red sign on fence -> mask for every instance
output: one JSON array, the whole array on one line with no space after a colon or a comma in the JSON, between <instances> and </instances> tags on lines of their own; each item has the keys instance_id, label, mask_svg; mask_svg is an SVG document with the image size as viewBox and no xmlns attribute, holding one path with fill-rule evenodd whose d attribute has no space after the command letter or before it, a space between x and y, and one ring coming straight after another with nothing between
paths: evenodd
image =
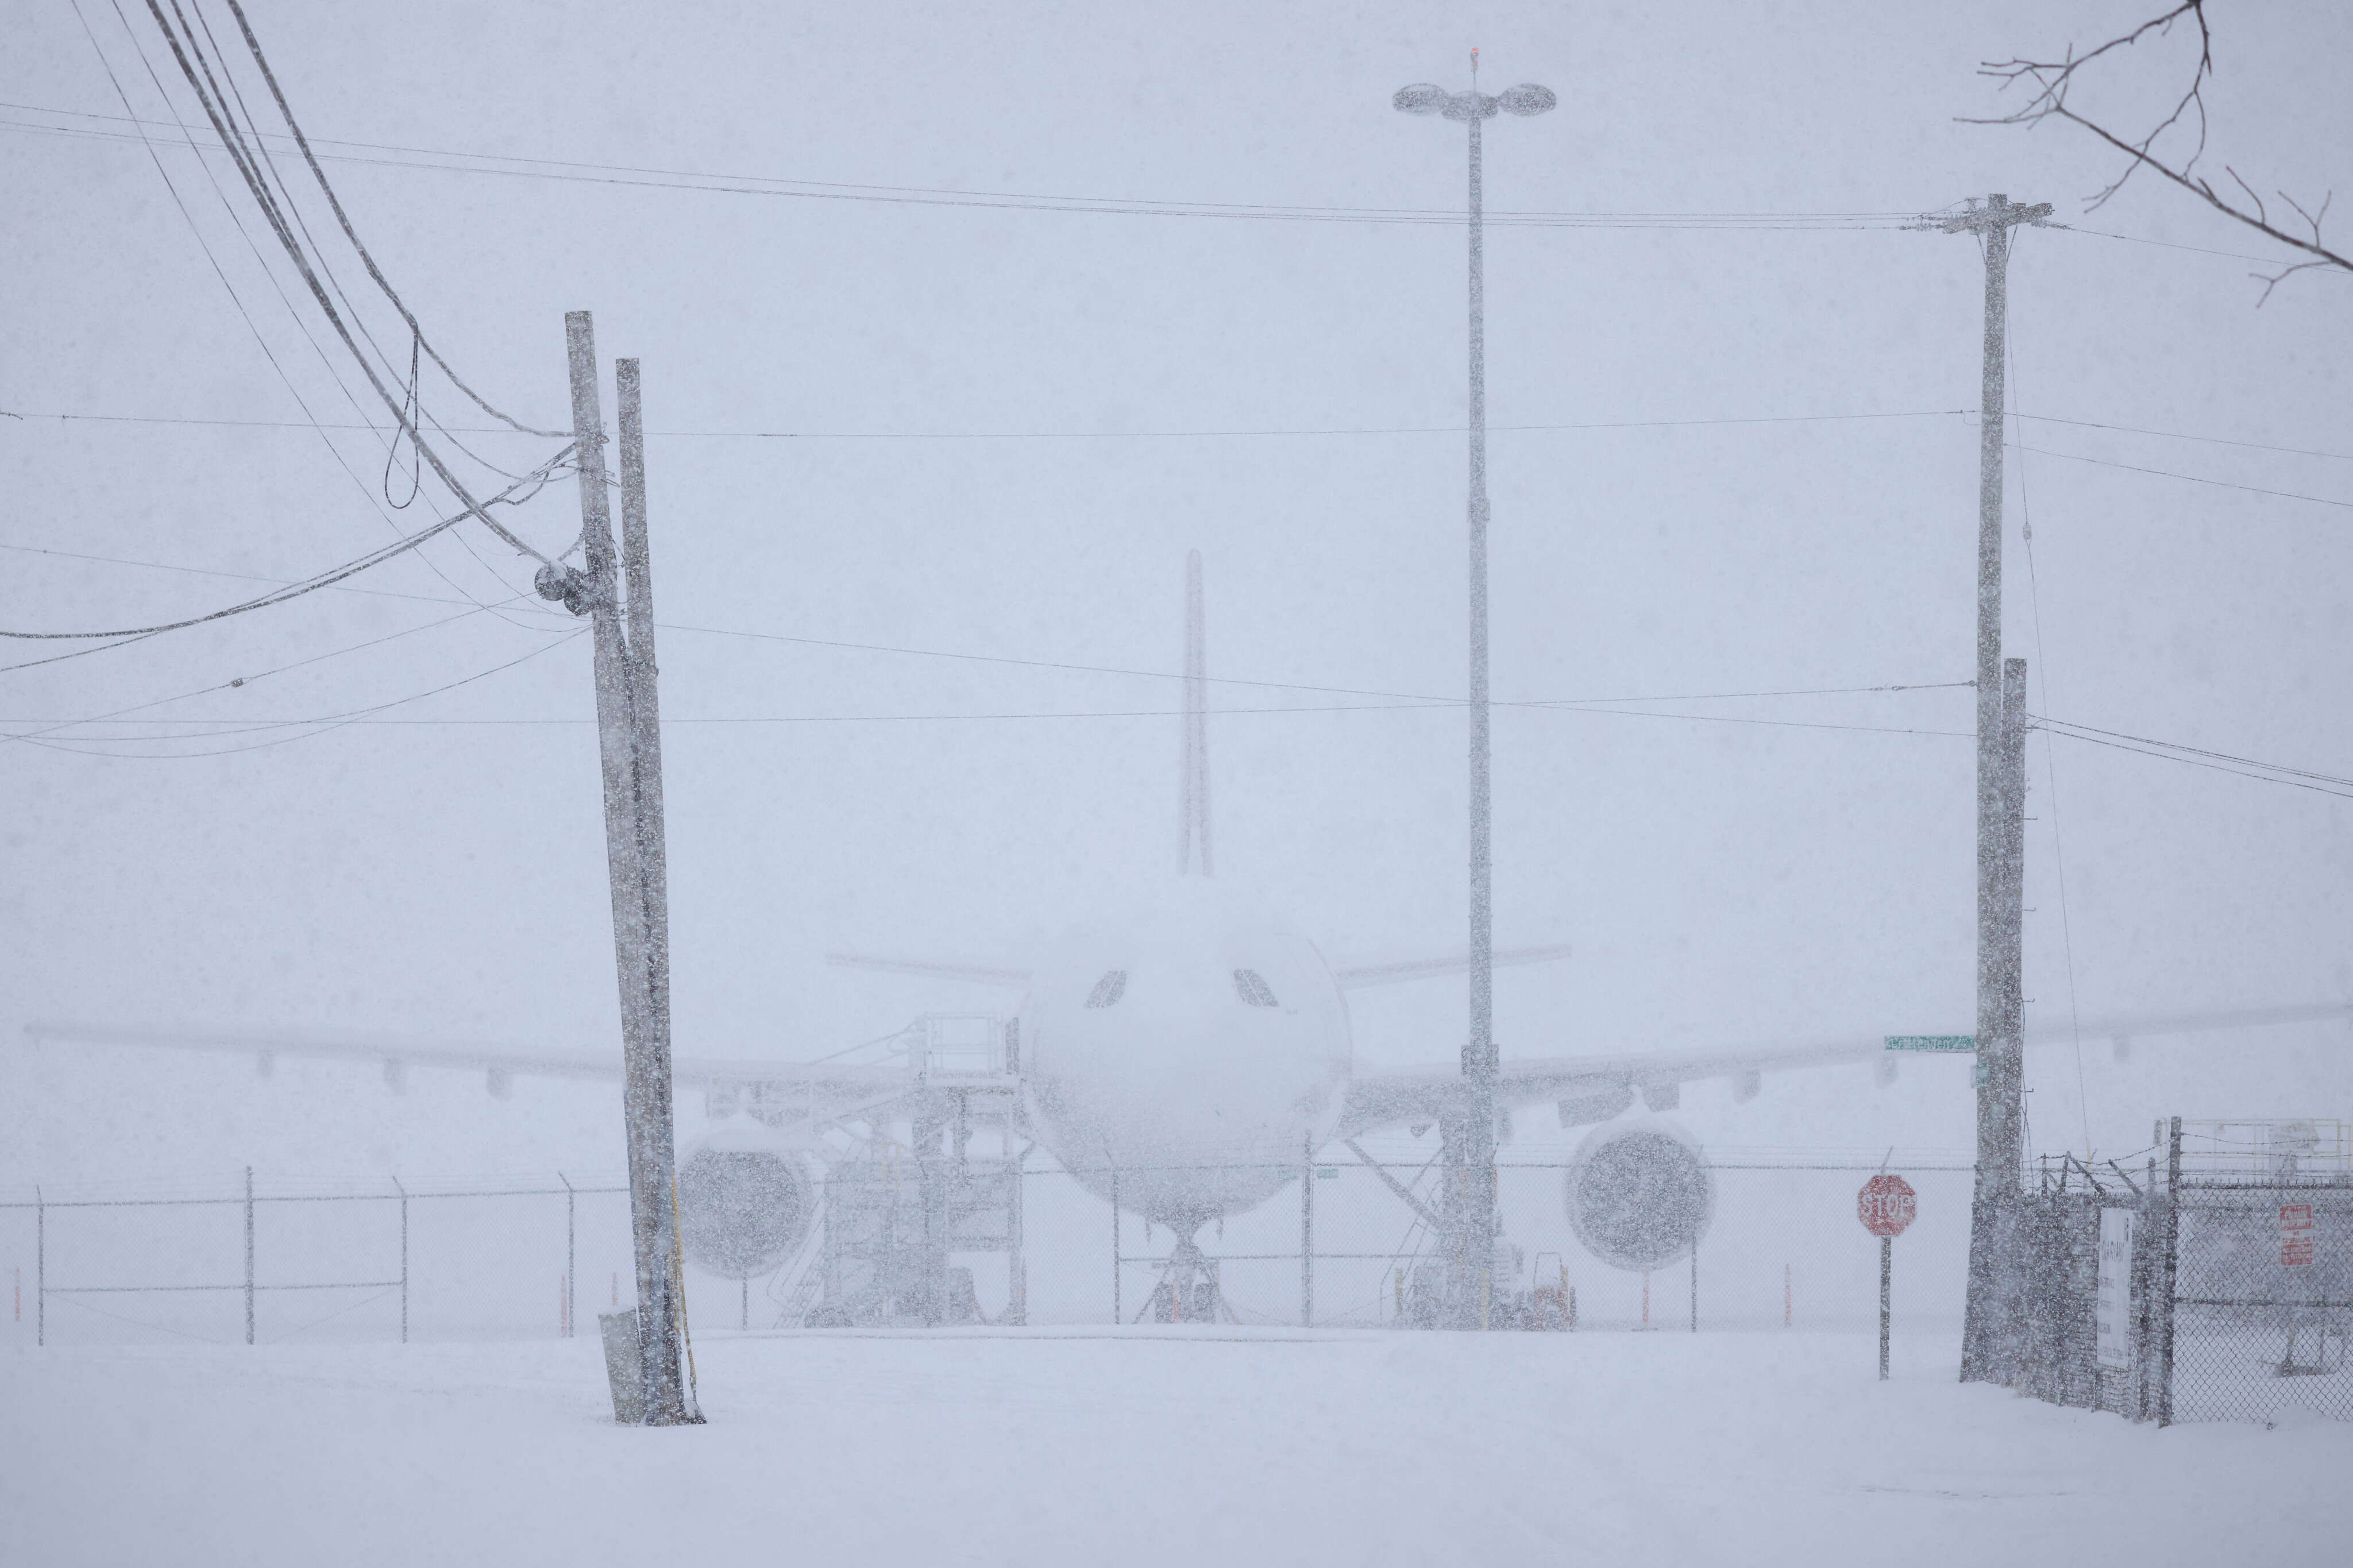
<instances>
[{"instance_id":1,"label":"red sign on fence","mask_svg":"<svg viewBox=\"0 0 2353 1568\"><path fill-rule=\"evenodd\" d=\"M2310 1265L2315 1259L2315 1247L2312 1231L2312 1206L2308 1204L2282 1205L2279 1211L2280 1262L2283 1266Z\"/></svg>"},{"instance_id":2,"label":"red sign on fence","mask_svg":"<svg viewBox=\"0 0 2353 1568\"><path fill-rule=\"evenodd\" d=\"M1873 1236L1891 1238L1901 1234L1916 1217L1916 1193L1902 1176L1883 1172L1872 1177L1859 1191L1857 1204L1858 1219Z\"/></svg>"}]
</instances>

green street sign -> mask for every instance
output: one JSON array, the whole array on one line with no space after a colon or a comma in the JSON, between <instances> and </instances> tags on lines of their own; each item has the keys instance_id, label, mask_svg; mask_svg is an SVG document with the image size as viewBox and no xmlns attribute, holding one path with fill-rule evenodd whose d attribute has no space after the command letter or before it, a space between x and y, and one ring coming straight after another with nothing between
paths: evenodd
<instances>
[{"instance_id":1,"label":"green street sign","mask_svg":"<svg viewBox=\"0 0 2353 1568\"><path fill-rule=\"evenodd\" d=\"M1944 1036L1884 1036L1884 1046L1887 1050L1965 1053L1975 1051L1977 1044L1975 1035L1947 1035Z\"/></svg>"}]
</instances>

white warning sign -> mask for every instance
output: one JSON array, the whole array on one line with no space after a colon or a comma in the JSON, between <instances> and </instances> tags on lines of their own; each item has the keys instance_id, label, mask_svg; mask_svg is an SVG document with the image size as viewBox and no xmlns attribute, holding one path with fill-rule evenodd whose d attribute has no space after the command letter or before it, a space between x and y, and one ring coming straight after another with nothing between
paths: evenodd
<instances>
[{"instance_id":1,"label":"white warning sign","mask_svg":"<svg viewBox=\"0 0 2353 1568\"><path fill-rule=\"evenodd\" d=\"M2095 1352L2098 1364L2105 1369L2128 1370L2132 1364L2131 1303L2130 1284L2136 1211L2124 1208L2105 1208L2101 1211L2095 1304Z\"/></svg>"}]
</instances>

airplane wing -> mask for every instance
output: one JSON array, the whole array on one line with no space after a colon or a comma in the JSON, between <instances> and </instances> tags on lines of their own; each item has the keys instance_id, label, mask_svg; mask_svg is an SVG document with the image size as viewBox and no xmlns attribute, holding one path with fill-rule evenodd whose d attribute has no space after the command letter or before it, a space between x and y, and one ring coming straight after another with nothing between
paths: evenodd
<instances>
[{"instance_id":1,"label":"airplane wing","mask_svg":"<svg viewBox=\"0 0 2353 1568\"><path fill-rule=\"evenodd\" d=\"M839 952L826 953L826 963L834 967L963 981L982 984L1019 989L1028 986L1031 976L1026 970L959 962Z\"/></svg>"},{"instance_id":2,"label":"airplane wing","mask_svg":"<svg viewBox=\"0 0 2353 1568\"><path fill-rule=\"evenodd\" d=\"M1764 1073L1870 1061L1881 1088L1893 1082L1903 1053L1889 1051L1885 1036L1818 1043L1682 1053L1637 1054L1507 1060L1501 1064L1497 1086L1498 1102L1506 1108L1554 1100L1563 1128L1609 1120L1629 1108L1639 1094L1650 1110L1663 1112L1676 1107L1683 1084L1716 1079L1731 1080L1737 1101L1756 1097ZM2353 1019L2353 1004L2333 1003L2153 1015L2106 1016L2027 1029L2025 1042L2042 1045L2105 1037L2122 1051L2133 1038L2196 1034L2300 1023ZM1352 1079L1336 1137L1349 1138L1388 1124L1432 1122L1451 1104L1462 1083L1458 1068L1433 1068Z\"/></svg>"},{"instance_id":3,"label":"airplane wing","mask_svg":"<svg viewBox=\"0 0 2353 1568\"><path fill-rule=\"evenodd\" d=\"M1674 1109L1682 1084L1717 1079L1734 1079L1737 1099L1753 1099L1766 1071L1888 1059L1883 1039L1805 1047L1725 1051L1695 1055L1638 1054L1508 1060L1500 1067L1497 1099L1504 1108L1555 1100L1564 1127L1607 1121L1626 1110L1639 1094L1654 1112ZM1387 1124L1433 1122L1461 1091L1460 1069L1444 1067L1352 1079L1336 1137L1352 1138Z\"/></svg>"},{"instance_id":4,"label":"airplane wing","mask_svg":"<svg viewBox=\"0 0 2353 1568\"><path fill-rule=\"evenodd\" d=\"M252 1055L260 1072L268 1074L280 1056L379 1063L389 1089L401 1089L411 1066L481 1071L489 1092L503 1099L516 1077L620 1080L623 1068L618 1052L578 1054L460 1042L430 1042L385 1037L328 1036L280 1031L189 1031L148 1027L37 1023L26 1026L26 1034L32 1041L171 1048ZM772 1061L724 1058L673 1058L673 1077L681 1084L706 1089L761 1085L765 1092L814 1102L822 1110L903 1089L915 1080L912 1068L895 1064Z\"/></svg>"},{"instance_id":5,"label":"airplane wing","mask_svg":"<svg viewBox=\"0 0 2353 1568\"><path fill-rule=\"evenodd\" d=\"M1345 990L1468 973L1470 956L1465 950L1438 957L1344 963L1334 966L1334 977ZM1546 962L1568 957L1573 950L1567 944L1496 949L1492 961L1496 967Z\"/></svg>"}]
</instances>

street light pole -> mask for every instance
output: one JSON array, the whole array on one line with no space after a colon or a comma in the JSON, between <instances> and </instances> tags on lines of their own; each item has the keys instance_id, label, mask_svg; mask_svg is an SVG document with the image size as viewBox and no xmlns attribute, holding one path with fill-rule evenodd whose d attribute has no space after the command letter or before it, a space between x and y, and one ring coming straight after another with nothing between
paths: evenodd
<instances>
[{"instance_id":1,"label":"street light pole","mask_svg":"<svg viewBox=\"0 0 2353 1568\"><path fill-rule=\"evenodd\" d=\"M1468 478L1467 524L1469 563L1469 1032L1462 1056L1462 1093L1459 1113L1440 1121L1447 1180L1441 1214L1445 1220L1449 1317L1457 1328L1483 1326L1482 1298L1490 1292L1495 1205L1495 1086L1500 1060L1493 1032L1492 840L1488 597L1490 509L1486 486L1484 357L1482 126L1501 110L1526 117L1549 111L1558 101L1550 89L1525 83L1492 97L1476 90L1477 51L1472 54L1472 88L1454 94L1433 84L1411 84L1394 94L1393 106L1401 112L1460 121L1468 128Z\"/></svg>"}]
</instances>

